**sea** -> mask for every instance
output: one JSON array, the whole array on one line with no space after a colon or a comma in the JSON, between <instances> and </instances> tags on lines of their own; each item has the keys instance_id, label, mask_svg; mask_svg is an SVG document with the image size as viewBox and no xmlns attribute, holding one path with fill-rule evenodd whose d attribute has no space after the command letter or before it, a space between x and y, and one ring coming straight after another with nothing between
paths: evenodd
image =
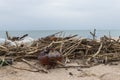
<instances>
[{"instance_id":1,"label":"sea","mask_svg":"<svg viewBox=\"0 0 120 80\"><path fill-rule=\"evenodd\" d=\"M31 37L35 39L42 38L53 34L58 32L62 32L63 33L58 35L62 37L74 35L78 35L78 37L91 38L92 38L92 35L89 33L94 31L92 30L30 30L26 31L28 30L24 31L25 30L21 31L15 30L17 31L8 31L8 32L10 36L14 36L18 37L24 35L24 34L28 34L30 38ZM105 35L108 36L110 35L112 37L119 37L120 35L120 30L96 30L96 38L99 38ZM0 31L0 38L6 38L6 31Z\"/></svg>"}]
</instances>

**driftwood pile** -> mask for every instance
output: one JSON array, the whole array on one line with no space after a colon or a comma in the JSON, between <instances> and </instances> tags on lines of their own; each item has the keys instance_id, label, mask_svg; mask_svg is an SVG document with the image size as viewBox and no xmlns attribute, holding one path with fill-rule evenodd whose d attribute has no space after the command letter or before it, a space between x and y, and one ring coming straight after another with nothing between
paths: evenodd
<instances>
[{"instance_id":1,"label":"driftwood pile","mask_svg":"<svg viewBox=\"0 0 120 80\"><path fill-rule=\"evenodd\" d=\"M1 61L2 59L6 60L7 59L11 59L13 61L22 61L24 59L35 60L39 59L38 58L39 53L47 48L51 48L59 52L62 56L64 60L63 64L64 62L65 64L66 59L78 59L82 60L87 64L95 63L96 64L104 63L108 63L112 61L119 61L120 59L120 38L117 40L113 39L110 37L104 36L99 39L101 40L96 40L95 37L95 31L94 33L90 32L91 35L93 35L93 39L89 39L85 38L84 39L76 37L78 36L76 35L64 37L61 34L63 33L59 32L52 35L46 36L48 37L41 38L37 40L35 40L33 44L30 46L29 47L25 45L17 46L8 46L4 44L5 45L0 45L0 57ZM7 35L7 37L13 41L16 40L13 38L14 40L8 36L8 32ZM28 36L26 35L21 38ZM58 35L59 33L59 36L55 36Z\"/></svg>"}]
</instances>

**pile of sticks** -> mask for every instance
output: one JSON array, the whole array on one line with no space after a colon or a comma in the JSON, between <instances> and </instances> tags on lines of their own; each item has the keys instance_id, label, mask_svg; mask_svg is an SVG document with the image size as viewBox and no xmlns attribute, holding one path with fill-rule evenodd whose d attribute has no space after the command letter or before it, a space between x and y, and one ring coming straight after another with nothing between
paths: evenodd
<instances>
[{"instance_id":1,"label":"pile of sticks","mask_svg":"<svg viewBox=\"0 0 120 80\"><path fill-rule=\"evenodd\" d=\"M77 35L75 35L64 37L60 34L62 34L62 32L59 32L52 35L50 35L46 37L35 40L33 44L30 46L29 47L24 45L18 46L8 46L4 44L5 45L0 45L0 58L4 57L6 60L6 58L10 58L15 61L21 61L23 59L28 59L33 60L33 59L37 60L38 58L39 53L47 48L54 48L54 50L58 51L62 55L64 59L78 59L83 60L87 63L93 62L94 63L107 63L113 61L119 61L120 59L120 38L117 40L113 39L110 37L105 36L101 37L99 41L95 39L95 31L93 35L92 32L90 32L93 36L93 39L82 38L78 38ZM9 39L8 32L7 34L7 35ZM55 36L58 35L59 33L59 36ZM12 39L11 37L10 39Z\"/></svg>"}]
</instances>

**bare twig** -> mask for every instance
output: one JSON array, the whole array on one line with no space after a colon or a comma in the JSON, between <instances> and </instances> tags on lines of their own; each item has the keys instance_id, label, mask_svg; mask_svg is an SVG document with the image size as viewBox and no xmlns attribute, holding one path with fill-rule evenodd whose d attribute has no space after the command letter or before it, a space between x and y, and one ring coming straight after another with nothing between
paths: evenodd
<instances>
[{"instance_id":1,"label":"bare twig","mask_svg":"<svg viewBox=\"0 0 120 80\"><path fill-rule=\"evenodd\" d=\"M6 32L6 36L8 40L11 40L11 38L7 30Z\"/></svg>"},{"instance_id":2,"label":"bare twig","mask_svg":"<svg viewBox=\"0 0 120 80\"><path fill-rule=\"evenodd\" d=\"M84 68L90 68L90 66L84 65L79 65L75 66L71 65L72 66L62 66L57 68L79 68L77 67Z\"/></svg>"},{"instance_id":3,"label":"bare twig","mask_svg":"<svg viewBox=\"0 0 120 80\"><path fill-rule=\"evenodd\" d=\"M93 58L99 54L102 48L103 44L101 43L97 52L91 57L87 59L87 63L88 62Z\"/></svg>"},{"instance_id":4,"label":"bare twig","mask_svg":"<svg viewBox=\"0 0 120 80\"><path fill-rule=\"evenodd\" d=\"M90 32L90 33L93 37L93 40L95 40L96 34L96 29L94 29L94 32Z\"/></svg>"},{"instance_id":5,"label":"bare twig","mask_svg":"<svg viewBox=\"0 0 120 80\"><path fill-rule=\"evenodd\" d=\"M45 73L48 73L47 70L38 68L35 66L29 63L27 60L23 59L21 60L30 66L34 68L38 71L41 71Z\"/></svg>"}]
</instances>

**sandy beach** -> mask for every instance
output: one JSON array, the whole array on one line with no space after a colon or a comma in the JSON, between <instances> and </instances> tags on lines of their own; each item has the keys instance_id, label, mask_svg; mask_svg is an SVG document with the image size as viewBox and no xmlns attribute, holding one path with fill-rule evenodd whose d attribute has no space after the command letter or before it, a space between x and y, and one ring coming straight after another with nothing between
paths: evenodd
<instances>
[{"instance_id":1,"label":"sandy beach","mask_svg":"<svg viewBox=\"0 0 120 80\"><path fill-rule=\"evenodd\" d=\"M102 64L89 68L68 68L70 69L60 68L50 69L48 73L46 74L47 73L37 72L31 72L23 70L19 70L11 67L9 66L2 67L0 71L0 80L114 80L112 79L116 80L120 80L120 62L117 62L117 66L116 64L112 65L108 65L110 64L106 65ZM29 66L24 63L20 62L16 62L18 63L14 64L14 66L22 68L28 68L29 70ZM75 63L72 64L75 65Z\"/></svg>"},{"instance_id":2,"label":"sandy beach","mask_svg":"<svg viewBox=\"0 0 120 80\"><path fill-rule=\"evenodd\" d=\"M111 62L106 65L98 62L100 64L89 68L83 68L79 67L69 68L58 68L50 69L49 68L48 73L38 72L32 72L24 70L17 69L13 67L9 66L4 66L0 68L0 80L120 80L120 62L114 62L115 61ZM11 65L14 66L18 68L25 69L33 70L33 68L32 68L23 61L21 62L19 62L19 60L17 61ZM70 63L68 63L65 65L80 66L85 62L81 62L85 60L82 60L82 58L79 58L78 60L74 58L74 59L71 60ZM39 64L35 62L39 62L38 61L30 59L30 61L28 60L32 65L39 67L41 67L40 64ZM112 45L115 47L117 47L120 45L118 44L115 45L119 45L117 46ZM92 44L95 44L100 43L96 41L97 42ZM113 57L117 57L115 54ZM99 45L97 46L98 48L97 47L98 51ZM116 40L117 40L117 38L113 38ZM118 61L117 58L115 59ZM23 58L20 59L23 60ZM28 46L26 49L27 50ZM110 48L109 50L111 50ZM17 53L16 51L15 53ZM55 52L54 54L56 54ZM74 39L73 40L74 42ZM40 44L41 46L41 43ZM118 53L119 55L119 52Z\"/></svg>"},{"instance_id":3,"label":"sandy beach","mask_svg":"<svg viewBox=\"0 0 120 80\"><path fill-rule=\"evenodd\" d=\"M0 0L0 80L120 80L120 0Z\"/></svg>"}]
</instances>

